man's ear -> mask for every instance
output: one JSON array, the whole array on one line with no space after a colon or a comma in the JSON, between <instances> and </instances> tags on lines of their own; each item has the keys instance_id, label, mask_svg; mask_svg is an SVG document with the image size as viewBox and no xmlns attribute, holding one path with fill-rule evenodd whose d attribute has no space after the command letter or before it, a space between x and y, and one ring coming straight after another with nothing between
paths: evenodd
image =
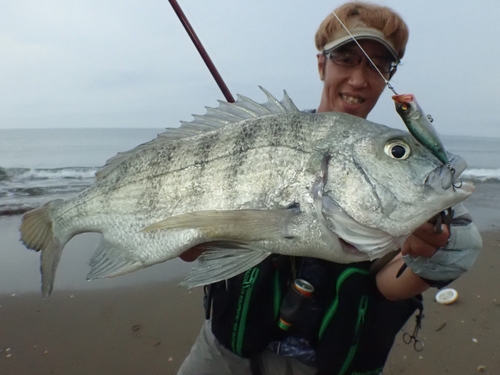
<instances>
[{"instance_id":1,"label":"man's ear","mask_svg":"<svg viewBox=\"0 0 500 375\"><path fill-rule=\"evenodd\" d=\"M324 80L325 65L326 61L324 54L318 53L317 55L318 67L318 71L321 82L322 81Z\"/></svg>"}]
</instances>

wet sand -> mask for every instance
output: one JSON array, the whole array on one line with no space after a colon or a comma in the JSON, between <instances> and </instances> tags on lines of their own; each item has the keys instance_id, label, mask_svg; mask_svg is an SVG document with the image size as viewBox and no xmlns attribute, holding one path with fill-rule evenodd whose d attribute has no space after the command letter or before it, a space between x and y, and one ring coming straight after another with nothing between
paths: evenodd
<instances>
[{"instance_id":1,"label":"wet sand","mask_svg":"<svg viewBox=\"0 0 500 375\"><path fill-rule=\"evenodd\" d=\"M483 373L495 375L500 373L500 230L482 232L484 248L473 269L448 286L456 289L459 295L457 302L451 305L440 305L433 300L437 289L430 289L424 295L424 319L418 336L424 343L424 351L416 352L412 345L405 345L400 334L397 338L383 375L423 375L446 374L460 375ZM411 318L403 331L412 333L416 320Z\"/></svg>"},{"instance_id":2,"label":"wet sand","mask_svg":"<svg viewBox=\"0 0 500 375\"><path fill-rule=\"evenodd\" d=\"M190 291L175 286L191 266L177 260L113 279L86 282L84 277L88 271L87 262L99 239L98 235L88 234L75 237L66 247L59 269L53 294L49 299L42 300L39 291L38 255L25 249L18 241L19 216L0 218L0 367L0 375L49 374L90 374L94 375L153 374L174 374L189 350L203 321L202 290L198 288ZM425 293L425 317L419 337L426 344L423 352L416 352L411 345L403 344L401 334L397 338L384 373L388 375L404 374L409 375L500 373L500 220L498 184L483 184L478 187L468 206L483 235L484 248L474 268L451 285L459 294L459 300L453 305L443 306L433 301L435 288ZM413 317L404 330L412 332L414 324Z\"/></svg>"},{"instance_id":3,"label":"wet sand","mask_svg":"<svg viewBox=\"0 0 500 375\"><path fill-rule=\"evenodd\" d=\"M83 291L56 291L48 300L42 300L39 293L30 293L14 296L4 296L0 298L1 335L0 340L0 375L34 375L53 374L70 375L175 374L180 364L187 354L203 320L201 304L202 298L201 289L189 292L174 285L166 283L114 289Z\"/></svg>"}]
</instances>

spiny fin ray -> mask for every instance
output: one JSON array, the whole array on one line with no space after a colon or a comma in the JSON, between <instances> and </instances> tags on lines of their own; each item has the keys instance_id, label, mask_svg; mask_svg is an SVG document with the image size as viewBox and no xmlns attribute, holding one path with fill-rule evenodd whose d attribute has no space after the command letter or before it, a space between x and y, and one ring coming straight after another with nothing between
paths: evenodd
<instances>
[{"instance_id":1,"label":"spiny fin ray","mask_svg":"<svg viewBox=\"0 0 500 375\"><path fill-rule=\"evenodd\" d=\"M201 133L212 131L230 124L237 123L252 118L256 118L269 115L298 112L300 112L284 90L284 97L281 102L273 96L265 89L260 86L259 87L266 95L268 99L267 103L259 104L244 96L238 94L236 103L230 103L219 101L219 106L215 108L206 107L207 111L206 115L193 115L194 120L190 122L182 121L180 128L168 128L156 138L154 140L144 143L129 151L118 154L108 160L103 168L99 170L96 174L97 181L104 179L120 164L139 152L150 147L153 147L161 143L195 136Z\"/></svg>"}]
</instances>

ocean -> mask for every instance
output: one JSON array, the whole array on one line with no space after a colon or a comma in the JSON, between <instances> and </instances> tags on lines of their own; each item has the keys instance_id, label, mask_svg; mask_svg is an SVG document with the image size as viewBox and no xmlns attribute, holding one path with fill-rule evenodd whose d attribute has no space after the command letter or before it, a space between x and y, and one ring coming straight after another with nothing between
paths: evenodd
<instances>
[{"instance_id":1,"label":"ocean","mask_svg":"<svg viewBox=\"0 0 500 375\"><path fill-rule=\"evenodd\" d=\"M0 129L0 216L17 214L39 206L47 201L59 198L67 199L88 187L95 181L94 175L105 162L119 152L127 151L142 143L152 140L162 129L144 129L116 128L102 129L87 128L83 129ZM461 155L468 163L469 167L463 175L463 179L482 182L500 183L500 138L489 138L454 136L442 136L445 147L448 151Z\"/></svg>"},{"instance_id":2,"label":"ocean","mask_svg":"<svg viewBox=\"0 0 500 375\"><path fill-rule=\"evenodd\" d=\"M37 207L46 202L58 198L65 199L78 193L91 185L95 180L95 174L105 163L108 159L114 156L119 152L127 151L142 143L153 140L163 129L130 129L126 128L116 129L107 129L81 128L79 129L0 129L0 216L8 214L20 213L28 209Z\"/></svg>"}]
</instances>

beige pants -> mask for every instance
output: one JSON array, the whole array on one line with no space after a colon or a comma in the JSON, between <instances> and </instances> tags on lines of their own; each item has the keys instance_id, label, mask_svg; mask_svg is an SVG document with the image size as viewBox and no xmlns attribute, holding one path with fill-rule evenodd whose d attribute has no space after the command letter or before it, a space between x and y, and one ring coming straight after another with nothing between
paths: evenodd
<instances>
[{"instance_id":1,"label":"beige pants","mask_svg":"<svg viewBox=\"0 0 500 375\"><path fill-rule=\"evenodd\" d=\"M202 327L201 331L190 352L178 371L177 375L251 375L250 364L249 360L241 357L228 350L218 343L211 330L211 321L206 321ZM292 358L280 356L267 350L258 356L257 360L261 369L262 375L314 375L316 371L315 367L308 366Z\"/></svg>"}]
</instances>

